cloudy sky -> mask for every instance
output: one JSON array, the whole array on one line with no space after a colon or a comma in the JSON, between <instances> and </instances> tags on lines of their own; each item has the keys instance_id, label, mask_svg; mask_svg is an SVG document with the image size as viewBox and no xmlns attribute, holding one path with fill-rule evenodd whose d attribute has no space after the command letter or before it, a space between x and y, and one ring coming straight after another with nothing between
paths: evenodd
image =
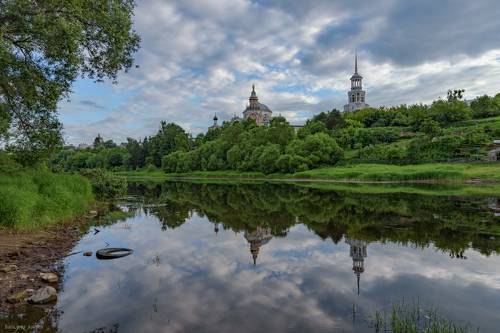
<instances>
[{"instance_id":1,"label":"cloudy sky","mask_svg":"<svg viewBox=\"0 0 500 333\"><path fill-rule=\"evenodd\" d=\"M87 80L77 80L70 100L61 102L60 113L67 143L90 142L99 133L120 143L128 137L138 138L154 134L161 120L178 123L193 134L205 131L215 113L223 120L242 113L254 82L260 100L271 108L275 114L282 114L293 124L300 124L316 113L334 108L341 109L345 101L353 66L354 50L358 50L360 72L364 77L367 102L374 106L421 102L426 103L446 94L447 89L466 88L466 98L500 92L500 2L496 0L426 0L414 1L392 0L367 1L357 0L254 0L138 0L134 21L142 40L141 50L136 55L137 68L119 76L119 84L102 83L96 84Z\"/></svg>"}]
</instances>

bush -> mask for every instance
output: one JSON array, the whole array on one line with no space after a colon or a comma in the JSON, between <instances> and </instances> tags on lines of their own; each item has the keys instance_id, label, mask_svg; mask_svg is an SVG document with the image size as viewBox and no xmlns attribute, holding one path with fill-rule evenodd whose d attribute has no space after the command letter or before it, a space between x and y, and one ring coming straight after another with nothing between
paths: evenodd
<instances>
[{"instance_id":1,"label":"bush","mask_svg":"<svg viewBox=\"0 0 500 333\"><path fill-rule=\"evenodd\" d=\"M308 167L317 167L323 165L334 165L343 158L343 150L338 145L336 141L328 135L324 133L318 133L306 137L304 140L296 139L289 144L286 149L286 152L291 155L296 155L301 157L308 161Z\"/></svg>"},{"instance_id":2,"label":"bush","mask_svg":"<svg viewBox=\"0 0 500 333\"><path fill-rule=\"evenodd\" d=\"M429 113L432 118L441 124L449 124L455 122L461 121L468 120L472 118L472 112L465 102L457 100L449 101L439 100L434 102L429 110Z\"/></svg>"},{"instance_id":3,"label":"bush","mask_svg":"<svg viewBox=\"0 0 500 333\"><path fill-rule=\"evenodd\" d=\"M33 229L47 224L74 217L85 212L94 199L89 181L83 177L77 175L57 174L44 170L19 170L13 174L0 174L0 225L8 226L25 229Z\"/></svg>"},{"instance_id":4,"label":"bush","mask_svg":"<svg viewBox=\"0 0 500 333\"><path fill-rule=\"evenodd\" d=\"M106 199L114 198L118 196L126 194L127 188L127 180L123 177L115 176L100 169L86 169L81 171L81 174L90 180L92 185L92 189L95 195L100 198L108 198Z\"/></svg>"},{"instance_id":5,"label":"bush","mask_svg":"<svg viewBox=\"0 0 500 333\"><path fill-rule=\"evenodd\" d=\"M276 163L280 156L280 146L276 144L272 144L265 147L262 153L259 158L259 171L268 174L278 171Z\"/></svg>"},{"instance_id":6,"label":"bush","mask_svg":"<svg viewBox=\"0 0 500 333\"><path fill-rule=\"evenodd\" d=\"M471 103L472 115L474 119L492 117L500 115L500 98L492 97L485 95L474 99Z\"/></svg>"}]
</instances>

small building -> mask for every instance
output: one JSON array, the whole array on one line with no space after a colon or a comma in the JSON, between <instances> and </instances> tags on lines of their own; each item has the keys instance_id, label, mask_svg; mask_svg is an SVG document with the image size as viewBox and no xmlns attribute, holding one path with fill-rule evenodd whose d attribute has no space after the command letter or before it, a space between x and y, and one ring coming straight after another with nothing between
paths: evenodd
<instances>
[{"instance_id":1,"label":"small building","mask_svg":"<svg viewBox=\"0 0 500 333\"><path fill-rule=\"evenodd\" d=\"M209 127L209 131L211 129L216 129L221 127L218 124L218 118L216 114L214 114L213 121L213 125Z\"/></svg>"},{"instance_id":2,"label":"small building","mask_svg":"<svg viewBox=\"0 0 500 333\"><path fill-rule=\"evenodd\" d=\"M351 85L351 90L347 92L348 98L348 103L344 107L344 112L350 112L361 109L369 107L369 106L365 101L365 97L366 93L362 87L362 81L363 77L358 73L357 54L356 52L355 57L355 63L354 74L350 77Z\"/></svg>"},{"instance_id":3,"label":"small building","mask_svg":"<svg viewBox=\"0 0 500 333\"><path fill-rule=\"evenodd\" d=\"M83 143L82 143L78 145L76 149L83 150L91 147L90 145Z\"/></svg>"}]
</instances>

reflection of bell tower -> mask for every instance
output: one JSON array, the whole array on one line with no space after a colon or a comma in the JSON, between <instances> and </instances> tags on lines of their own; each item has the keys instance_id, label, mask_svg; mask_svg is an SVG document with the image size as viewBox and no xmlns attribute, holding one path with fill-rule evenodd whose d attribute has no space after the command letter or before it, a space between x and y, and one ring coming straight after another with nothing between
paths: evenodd
<instances>
[{"instance_id":1,"label":"reflection of bell tower","mask_svg":"<svg viewBox=\"0 0 500 333\"><path fill-rule=\"evenodd\" d=\"M353 260L353 265L352 269L357 277L357 290L359 295L360 283L360 276L364 271L364 260L367 256L366 242L359 240L346 238L346 243L350 245L350 256Z\"/></svg>"},{"instance_id":2,"label":"reflection of bell tower","mask_svg":"<svg viewBox=\"0 0 500 333\"><path fill-rule=\"evenodd\" d=\"M218 234L219 230L219 223L217 222L215 223L214 224L214 231L216 235Z\"/></svg>"},{"instance_id":3,"label":"reflection of bell tower","mask_svg":"<svg viewBox=\"0 0 500 333\"><path fill-rule=\"evenodd\" d=\"M265 228L257 227L257 229L251 232L245 231L244 236L246 240L250 243L250 250L253 260L255 266L256 262L261 246L266 244L272 239L271 228Z\"/></svg>"}]
</instances>

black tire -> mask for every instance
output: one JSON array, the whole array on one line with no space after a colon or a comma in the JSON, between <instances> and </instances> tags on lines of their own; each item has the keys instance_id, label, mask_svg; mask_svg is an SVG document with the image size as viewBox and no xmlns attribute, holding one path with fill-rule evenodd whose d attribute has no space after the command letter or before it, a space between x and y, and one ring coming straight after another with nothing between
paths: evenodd
<instances>
[{"instance_id":1,"label":"black tire","mask_svg":"<svg viewBox=\"0 0 500 333\"><path fill-rule=\"evenodd\" d=\"M124 257L129 255L134 252L133 251L132 249L124 248L105 248L107 249L102 249L97 251L96 254L96 258L99 259L103 260L110 259L114 259Z\"/></svg>"}]
</instances>

